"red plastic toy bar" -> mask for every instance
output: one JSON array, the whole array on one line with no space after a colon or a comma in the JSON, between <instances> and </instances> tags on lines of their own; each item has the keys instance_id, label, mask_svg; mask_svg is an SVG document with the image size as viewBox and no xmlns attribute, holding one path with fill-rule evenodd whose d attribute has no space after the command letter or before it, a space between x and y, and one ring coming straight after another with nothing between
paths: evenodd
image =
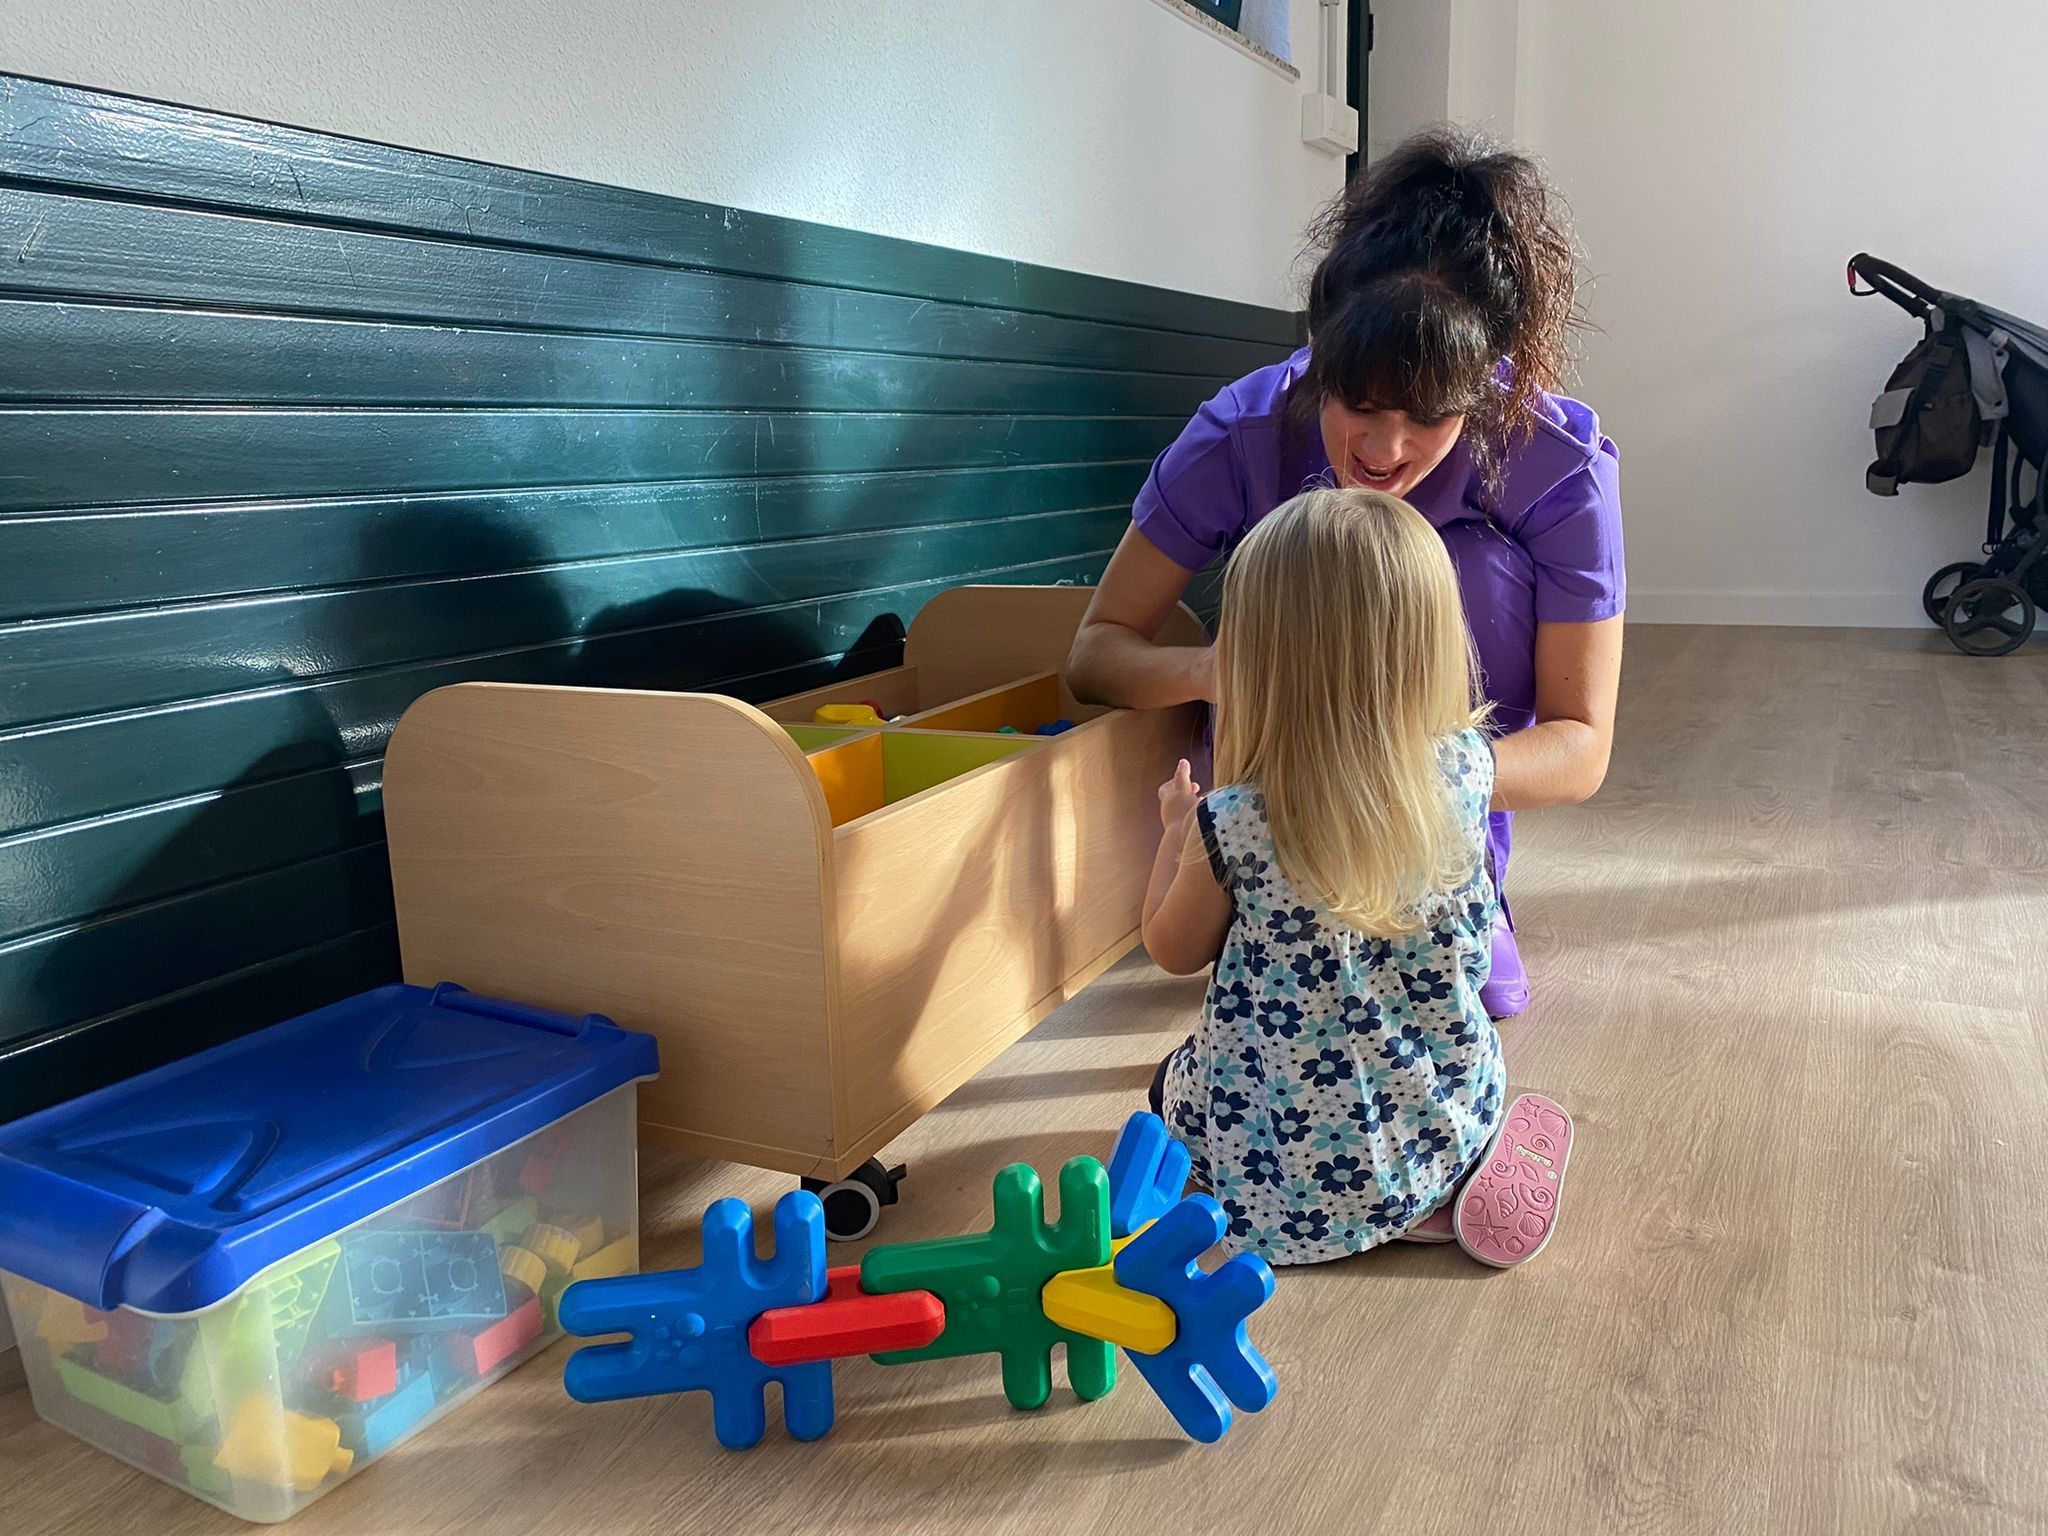
<instances>
[{"instance_id":1,"label":"red plastic toy bar","mask_svg":"<svg viewBox=\"0 0 2048 1536\"><path fill-rule=\"evenodd\" d=\"M828 1295L823 1302L767 1310L752 1322L747 1333L750 1353L769 1365L792 1365L922 1346L933 1342L944 1329L944 1306L935 1294L922 1290L873 1296L861 1291L858 1264L828 1270Z\"/></svg>"}]
</instances>

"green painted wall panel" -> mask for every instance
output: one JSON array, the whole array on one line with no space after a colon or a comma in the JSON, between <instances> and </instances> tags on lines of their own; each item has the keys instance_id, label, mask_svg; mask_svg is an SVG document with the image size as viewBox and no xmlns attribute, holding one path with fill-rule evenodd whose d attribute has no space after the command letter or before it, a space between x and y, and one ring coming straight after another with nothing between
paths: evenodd
<instances>
[{"instance_id":1,"label":"green painted wall panel","mask_svg":"<svg viewBox=\"0 0 2048 1536\"><path fill-rule=\"evenodd\" d=\"M845 289L499 247L454 243L0 187L0 226L37 229L36 241L13 248L7 286L57 296L85 296L477 325L783 344L961 358L1223 375L1270 360L1275 349L1258 343Z\"/></svg>"},{"instance_id":2,"label":"green painted wall panel","mask_svg":"<svg viewBox=\"0 0 2048 1536\"><path fill-rule=\"evenodd\" d=\"M772 477L285 501L252 500L0 517L0 569L12 573L0 587L0 620L59 616L167 602L422 577L480 574L521 567L924 526L937 506L968 508L985 520L1108 507L1128 508L1149 465L1143 459L1005 468L828 476Z\"/></svg>"},{"instance_id":3,"label":"green painted wall panel","mask_svg":"<svg viewBox=\"0 0 2048 1536\"><path fill-rule=\"evenodd\" d=\"M601 255L1037 312L1065 314L1291 346L1297 327L1291 314L858 232L470 162L291 128L0 75L0 139L7 140L10 172L26 180L130 194L132 198L283 214L299 219Z\"/></svg>"},{"instance_id":4,"label":"green painted wall panel","mask_svg":"<svg viewBox=\"0 0 2048 1536\"><path fill-rule=\"evenodd\" d=\"M819 348L483 328L453 332L428 324L0 299L0 352L20 350L8 387L22 401L70 401L573 406L735 410L800 408L816 411L1188 416L1213 392L1209 380L1197 375L1107 370Z\"/></svg>"},{"instance_id":5,"label":"green painted wall panel","mask_svg":"<svg viewBox=\"0 0 2048 1536\"><path fill-rule=\"evenodd\" d=\"M1150 461L1203 398L1293 344L1291 314L0 76L0 535L0 1119L391 977L397 966L382 834L381 755L397 715L427 688L480 679L721 690L760 700L897 661L903 625L932 594L967 581L1088 582L1100 573Z\"/></svg>"},{"instance_id":6,"label":"green painted wall panel","mask_svg":"<svg viewBox=\"0 0 2048 1536\"><path fill-rule=\"evenodd\" d=\"M0 410L0 512L149 502L161 498L331 497L374 483L379 491L470 490L768 474L836 474L1137 458L1171 436L1174 419L970 416L420 409L123 408L70 407Z\"/></svg>"}]
</instances>

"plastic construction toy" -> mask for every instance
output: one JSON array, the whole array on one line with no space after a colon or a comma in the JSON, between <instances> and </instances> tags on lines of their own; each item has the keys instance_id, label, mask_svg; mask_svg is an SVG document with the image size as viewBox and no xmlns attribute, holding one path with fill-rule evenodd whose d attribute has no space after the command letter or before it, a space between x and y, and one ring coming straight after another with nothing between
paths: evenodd
<instances>
[{"instance_id":1,"label":"plastic construction toy","mask_svg":"<svg viewBox=\"0 0 2048 1536\"><path fill-rule=\"evenodd\" d=\"M773 1258L756 1255L751 1211L739 1200L720 1200L706 1213L703 1264L684 1271L578 1280L560 1296L560 1323L580 1337L625 1333L626 1341L588 1346L570 1357L563 1376L569 1396L584 1402L697 1390L711 1393L715 1437L727 1448L748 1449L766 1433L765 1384L780 1384L787 1426L795 1439L819 1439L834 1423L832 1360L865 1353L886 1366L990 1352L1000 1357L1005 1394L1018 1409L1036 1409L1050 1398L1052 1346L1065 1345L1069 1380L1084 1401L1112 1390L1118 1344L1189 1437L1209 1444L1228 1432L1235 1408L1254 1413L1272 1401L1278 1386L1271 1368L1249 1341L1247 1319L1275 1289L1271 1269L1255 1255L1238 1254L1205 1273L1198 1261L1225 1236L1225 1217L1213 1198L1183 1195L1190 1160L1156 1116L1139 1113L1126 1124L1107 1168L1089 1156L1071 1159L1060 1172L1060 1220L1047 1223L1040 1177L1023 1163L1004 1168L994 1179L994 1221L986 1233L875 1247L859 1265L825 1270L825 1214L816 1193L795 1190L777 1202Z\"/></svg>"},{"instance_id":2,"label":"plastic construction toy","mask_svg":"<svg viewBox=\"0 0 2048 1536\"><path fill-rule=\"evenodd\" d=\"M994 1224L988 1233L875 1247L861 1264L861 1284L875 1294L924 1289L937 1295L945 1307L946 1331L924 1348L877 1356L879 1363L896 1364L990 1352L1000 1354L1005 1392L1013 1407L1035 1410L1051 1396L1051 1347L1066 1344L1068 1374L1078 1396L1087 1401L1104 1396L1114 1385L1114 1348L1109 1342L1064 1330L1045 1315L1040 1293L1060 1272L1094 1268L1110 1260L1109 1183L1101 1163L1079 1156L1065 1164L1060 1174L1061 1220L1054 1226L1045 1221L1043 1189L1036 1171L1021 1163L1004 1168L994 1181Z\"/></svg>"},{"instance_id":3,"label":"plastic construction toy","mask_svg":"<svg viewBox=\"0 0 2048 1536\"><path fill-rule=\"evenodd\" d=\"M766 1262L755 1255L752 1211L738 1198L713 1203L703 1223L704 1262L696 1269L577 1282L562 1293L558 1316L564 1330L579 1337L627 1332L629 1341L578 1349L567 1362L563 1378L570 1397L585 1403L697 1389L712 1394L715 1437L729 1449L746 1449L765 1434L765 1386L772 1381L781 1386L786 1426L797 1440L816 1439L830 1430L834 1417L831 1370L826 1360L772 1366L750 1352L747 1334L757 1318L777 1308L821 1302L828 1297L823 1210L816 1196L801 1190L785 1195L774 1210L775 1254Z\"/></svg>"}]
</instances>

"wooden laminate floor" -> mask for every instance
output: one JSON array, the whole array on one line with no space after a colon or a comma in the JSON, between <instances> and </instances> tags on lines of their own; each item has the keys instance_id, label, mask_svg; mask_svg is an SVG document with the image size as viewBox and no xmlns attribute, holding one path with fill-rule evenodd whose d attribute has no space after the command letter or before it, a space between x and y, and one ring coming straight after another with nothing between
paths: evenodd
<instances>
[{"instance_id":1,"label":"wooden laminate floor","mask_svg":"<svg viewBox=\"0 0 2048 1536\"><path fill-rule=\"evenodd\" d=\"M1569 1106L1579 1134L1559 1236L1536 1264L1495 1274L1446 1249L1396 1248L1282 1276L1254 1330L1283 1383L1278 1401L1213 1450L1187 1444L1128 1366L1109 1400L1081 1405L1065 1387L1036 1415L1005 1406L993 1359L838 1369L839 1426L823 1444L794 1445L779 1430L744 1456L716 1448L703 1396L581 1408L562 1396L560 1345L297 1518L297 1532L420 1533L1086 1531L1999 1532L2048 1528L2048 1221L2034 1159L2048 1134L2048 647L1994 662L1964 660L1931 633L1641 627L1630 636L1619 751L1606 790L1589 806L1526 817L1510 883L1537 989L1532 1011L1503 1028L1512 1080ZM1189 1026L1201 989L1127 962L1013 1048L891 1149L913 1172L884 1237L923 1237L985 1226L991 1175L1018 1158L1050 1172L1075 1151L1103 1152L1163 1053ZM0 1528L17 1536L127 1530L162 1536L235 1529L229 1518L94 1453L34 1419L12 1356L0 1363ZM700 1209L727 1192L767 1204L781 1178L652 1153L641 1168L648 1266L692 1263Z\"/></svg>"}]
</instances>

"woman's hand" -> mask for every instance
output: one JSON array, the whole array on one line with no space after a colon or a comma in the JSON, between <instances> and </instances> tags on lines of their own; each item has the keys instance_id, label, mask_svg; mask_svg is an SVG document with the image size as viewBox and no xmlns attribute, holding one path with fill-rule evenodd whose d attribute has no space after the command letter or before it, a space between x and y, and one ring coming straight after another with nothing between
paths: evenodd
<instances>
[{"instance_id":1,"label":"woman's hand","mask_svg":"<svg viewBox=\"0 0 2048 1536\"><path fill-rule=\"evenodd\" d=\"M1192 780L1190 761L1181 758L1178 762L1174 777L1161 785L1158 791L1163 829L1170 832L1182 825L1201 797L1201 787Z\"/></svg>"}]
</instances>

